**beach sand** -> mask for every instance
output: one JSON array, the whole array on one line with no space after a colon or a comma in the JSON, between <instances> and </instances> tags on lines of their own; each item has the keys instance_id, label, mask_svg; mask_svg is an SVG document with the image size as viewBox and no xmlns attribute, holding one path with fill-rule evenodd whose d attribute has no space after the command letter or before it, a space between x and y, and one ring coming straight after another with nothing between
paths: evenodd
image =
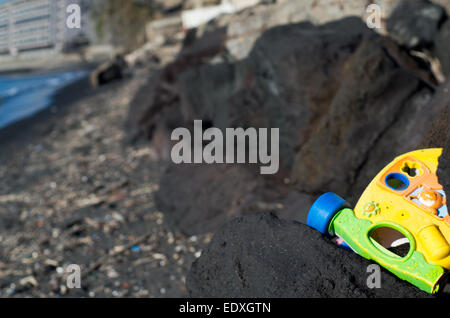
<instances>
[{"instance_id":1,"label":"beach sand","mask_svg":"<svg viewBox=\"0 0 450 318\"><path fill-rule=\"evenodd\" d=\"M129 109L129 103L138 88L146 82L150 71L144 68L136 71L133 77L93 90L85 79L68 86L57 94L53 106L33 117L7 127L0 132L0 296L67 297L186 297L185 278L191 265L211 238L210 234L187 237L171 230L165 223L163 214L154 207L153 194L158 188L158 181L165 165L154 161L146 143L127 144L124 127ZM65 267L71 263L81 266L81 289L67 289Z\"/></svg>"}]
</instances>

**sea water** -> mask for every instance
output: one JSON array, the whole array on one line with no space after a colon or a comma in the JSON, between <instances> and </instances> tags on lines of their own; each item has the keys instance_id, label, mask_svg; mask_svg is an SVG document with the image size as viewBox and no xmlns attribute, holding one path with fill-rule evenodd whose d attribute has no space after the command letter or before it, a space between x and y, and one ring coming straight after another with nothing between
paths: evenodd
<instances>
[{"instance_id":1,"label":"sea water","mask_svg":"<svg viewBox=\"0 0 450 318\"><path fill-rule=\"evenodd\" d=\"M85 76L87 71L75 71L33 75L0 75L0 129L5 127L10 124L31 116L51 105L53 96L61 88Z\"/></svg>"}]
</instances>

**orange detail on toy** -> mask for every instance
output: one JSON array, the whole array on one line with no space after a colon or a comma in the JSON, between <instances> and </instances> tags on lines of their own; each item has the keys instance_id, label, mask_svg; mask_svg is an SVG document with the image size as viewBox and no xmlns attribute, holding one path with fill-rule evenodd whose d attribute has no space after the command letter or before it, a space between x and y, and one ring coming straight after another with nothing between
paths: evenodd
<instances>
[{"instance_id":1,"label":"orange detail on toy","mask_svg":"<svg viewBox=\"0 0 450 318\"><path fill-rule=\"evenodd\" d=\"M421 208L434 215L438 214L438 210L441 206L446 204L446 197L444 197L438 192L434 190L428 188L424 186L422 190L416 195L412 195L408 198L412 199L416 199L420 202L412 202L417 205Z\"/></svg>"},{"instance_id":2,"label":"orange detail on toy","mask_svg":"<svg viewBox=\"0 0 450 318\"><path fill-rule=\"evenodd\" d=\"M426 189L428 190L423 190L419 193L418 198L419 201L423 204L434 208L437 209L442 206L442 197L438 192L431 190Z\"/></svg>"},{"instance_id":3,"label":"orange detail on toy","mask_svg":"<svg viewBox=\"0 0 450 318\"><path fill-rule=\"evenodd\" d=\"M444 218L444 220L450 227L450 215L446 215Z\"/></svg>"}]
</instances>

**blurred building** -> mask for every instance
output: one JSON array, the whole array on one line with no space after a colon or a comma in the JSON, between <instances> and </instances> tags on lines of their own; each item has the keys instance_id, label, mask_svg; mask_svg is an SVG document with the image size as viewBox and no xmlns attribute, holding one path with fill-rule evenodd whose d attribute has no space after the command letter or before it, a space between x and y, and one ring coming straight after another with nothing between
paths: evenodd
<instances>
[{"instance_id":1,"label":"blurred building","mask_svg":"<svg viewBox=\"0 0 450 318\"><path fill-rule=\"evenodd\" d=\"M73 45L73 42L78 42L85 37L82 25L86 24L88 15L86 10L87 1L81 0L0 0L0 55L19 55L24 52L48 49L55 52L59 52L68 46ZM78 4L82 8L81 13L81 29L69 29L66 25L66 21L69 14L65 11L69 4Z\"/></svg>"}]
</instances>

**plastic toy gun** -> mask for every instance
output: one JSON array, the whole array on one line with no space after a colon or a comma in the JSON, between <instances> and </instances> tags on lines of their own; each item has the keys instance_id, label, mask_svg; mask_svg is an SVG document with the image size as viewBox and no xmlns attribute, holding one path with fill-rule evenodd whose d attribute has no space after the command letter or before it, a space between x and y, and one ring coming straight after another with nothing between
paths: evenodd
<instances>
[{"instance_id":1,"label":"plastic toy gun","mask_svg":"<svg viewBox=\"0 0 450 318\"><path fill-rule=\"evenodd\" d=\"M375 261L398 277L429 293L436 293L441 285L445 285L446 273L450 268L450 217L446 204L446 196L436 174L438 161L443 149L425 149L411 152L398 157L388 165L373 179L360 198L353 211L342 198L333 193L325 193L314 202L307 216L307 224L324 234L338 237L337 242L345 248L350 249L364 257ZM409 244L403 256L393 251Z\"/></svg>"}]
</instances>

